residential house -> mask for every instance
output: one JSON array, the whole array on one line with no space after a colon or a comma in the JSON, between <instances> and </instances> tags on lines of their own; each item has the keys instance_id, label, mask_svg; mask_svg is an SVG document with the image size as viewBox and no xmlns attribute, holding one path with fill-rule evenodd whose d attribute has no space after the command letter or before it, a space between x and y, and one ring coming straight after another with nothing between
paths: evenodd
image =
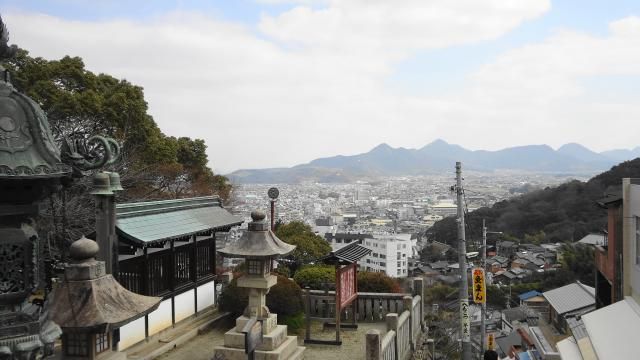
<instances>
[{"instance_id":1,"label":"residential house","mask_svg":"<svg viewBox=\"0 0 640 360\"><path fill-rule=\"evenodd\" d=\"M598 205L607 210L608 225L606 234L601 235L602 241L595 245L596 285L596 304L598 308L604 307L623 299L622 288L622 249L623 245L622 238L622 194L608 196L598 201Z\"/></svg>"},{"instance_id":2,"label":"residential house","mask_svg":"<svg viewBox=\"0 0 640 360\"><path fill-rule=\"evenodd\" d=\"M539 312L546 312L548 308L548 304L542 293L533 289L532 291L526 292L518 295L520 302L520 306L522 306L535 310Z\"/></svg>"},{"instance_id":3,"label":"residential house","mask_svg":"<svg viewBox=\"0 0 640 360\"><path fill-rule=\"evenodd\" d=\"M610 252L621 246L622 250L622 297L618 301L582 316L586 336L579 338L575 335L558 343L558 347L563 359L570 360L597 359L635 359L639 357L636 345L640 331L640 179L633 179L625 178L622 182L622 201L612 198L602 204L607 205L609 218L608 231L609 235L607 248L602 247L602 251L598 250L596 257L599 265L600 276L614 275L613 280L617 281L616 272L611 273L608 266L616 269L617 263L608 264ZM612 298L618 299L616 289L619 284L612 283ZM604 299L607 295L602 295L600 300ZM611 244L612 238L617 244Z\"/></svg>"},{"instance_id":4,"label":"residential house","mask_svg":"<svg viewBox=\"0 0 640 360\"><path fill-rule=\"evenodd\" d=\"M567 317L578 317L587 313L595 309L595 288L583 284L578 281L559 288L544 292L543 296L548 303L549 315L548 321L554 325L559 332L568 333L569 329L566 320Z\"/></svg>"},{"instance_id":5,"label":"residential house","mask_svg":"<svg viewBox=\"0 0 640 360\"><path fill-rule=\"evenodd\" d=\"M517 245L515 242L509 241L500 241L496 243L497 249L497 254L504 257L509 258L510 258L516 253L517 249Z\"/></svg>"}]
</instances>

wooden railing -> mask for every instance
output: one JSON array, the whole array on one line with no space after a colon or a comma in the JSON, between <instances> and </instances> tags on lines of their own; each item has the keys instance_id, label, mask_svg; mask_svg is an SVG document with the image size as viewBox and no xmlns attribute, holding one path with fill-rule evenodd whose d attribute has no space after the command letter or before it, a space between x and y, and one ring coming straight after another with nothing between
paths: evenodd
<instances>
[{"instance_id":1,"label":"wooden railing","mask_svg":"<svg viewBox=\"0 0 640 360\"><path fill-rule=\"evenodd\" d=\"M386 333L382 334L379 330L373 329L368 331L366 335L366 350L365 352L366 360L408 360L419 345L420 337L422 335L424 322L424 308L422 299L423 287L422 279L414 279L414 293L418 294L412 297L405 295L402 300L402 310L400 314L392 312L385 314L386 324Z\"/></svg>"},{"instance_id":2,"label":"wooden railing","mask_svg":"<svg viewBox=\"0 0 640 360\"><path fill-rule=\"evenodd\" d=\"M405 308L403 298L410 294L402 293L377 293L359 292L356 300L353 306L348 307L342 314L341 319L346 320L352 320L355 315L357 321L372 322L383 321L388 313L401 313ZM335 319L335 291L309 290L310 298L310 303L309 308L311 318L320 319ZM306 290L303 299L306 303Z\"/></svg>"}]
</instances>

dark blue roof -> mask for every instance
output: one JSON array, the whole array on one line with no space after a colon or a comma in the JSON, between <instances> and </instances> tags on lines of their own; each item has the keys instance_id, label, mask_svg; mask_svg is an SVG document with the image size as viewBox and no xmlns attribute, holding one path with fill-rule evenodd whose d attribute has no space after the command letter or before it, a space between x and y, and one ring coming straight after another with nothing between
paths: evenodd
<instances>
[{"instance_id":1,"label":"dark blue roof","mask_svg":"<svg viewBox=\"0 0 640 360\"><path fill-rule=\"evenodd\" d=\"M529 299L537 296L541 296L542 294L541 292L534 290L520 294L518 296L521 301L525 301Z\"/></svg>"}]
</instances>

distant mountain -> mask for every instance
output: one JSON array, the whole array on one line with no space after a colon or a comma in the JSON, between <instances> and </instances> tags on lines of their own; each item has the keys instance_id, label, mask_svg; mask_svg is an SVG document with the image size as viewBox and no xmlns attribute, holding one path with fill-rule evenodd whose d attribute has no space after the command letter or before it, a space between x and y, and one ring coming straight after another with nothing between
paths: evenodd
<instances>
[{"instance_id":1,"label":"distant mountain","mask_svg":"<svg viewBox=\"0 0 640 360\"><path fill-rule=\"evenodd\" d=\"M558 148L557 152L574 158L586 162L607 162L613 159L603 155L595 152L587 148L582 145L575 143L568 143Z\"/></svg>"},{"instance_id":2,"label":"distant mountain","mask_svg":"<svg viewBox=\"0 0 640 360\"><path fill-rule=\"evenodd\" d=\"M288 168L239 170L228 175L234 183L294 183L304 181L333 182L347 182L351 180L384 176L421 175L450 171L457 160L463 162L465 169L478 171L517 170L541 172L584 173L593 173L604 170L618 162L618 157L624 156L621 150L608 155L596 153L579 144L572 143L564 145L556 151L547 145L532 145L513 147L495 151L478 150L473 151L439 139L419 149L393 148L387 144L380 144L368 152L349 156L342 155L317 159L307 163ZM636 149L640 157L640 147L633 150L627 150L631 155Z\"/></svg>"},{"instance_id":3,"label":"distant mountain","mask_svg":"<svg viewBox=\"0 0 640 360\"><path fill-rule=\"evenodd\" d=\"M601 154L606 157L618 161L623 161L635 158L640 156L640 146L630 150L626 149L618 149L606 151L602 152Z\"/></svg>"}]
</instances>

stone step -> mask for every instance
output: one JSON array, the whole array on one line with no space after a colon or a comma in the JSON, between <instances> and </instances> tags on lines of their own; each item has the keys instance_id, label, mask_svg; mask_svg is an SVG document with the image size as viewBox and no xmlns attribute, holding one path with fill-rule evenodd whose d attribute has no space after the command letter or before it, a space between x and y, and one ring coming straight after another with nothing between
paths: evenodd
<instances>
[{"instance_id":1,"label":"stone step","mask_svg":"<svg viewBox=\"0 0 640 360\"><path fill-rule=\"evenodd\" d=\"M280 346L287 338L287 325L277 325L275 329L268 334L263 336L263 343L256 349L268 351L273 350ZM226 347L244 349L245 334L238 332L234 328L225 333L224 338L224 343Z\"/></svg>"},{"instance_id":2,"label":"stone step","mask_svg":"<svg viewBox=\"0 0 640 360\"><path fill-rule=\"evenodd\" d=\"M306 348L304 347L298 346L296 350L291 356L288 360L303 360L304 358L304 352Z\"/></svg>"},{"instance_id":3,"label":"stone step","mask_svg":"<svg viewBox=\"0 0 640 360\"><path fill-rule=\"evenodd\" d=\"M277 349L270 351L255 351L255 360L284 360L289 358L297 349L297 336L288 336L286 340Z\"/></svg>"}]
</instances>

